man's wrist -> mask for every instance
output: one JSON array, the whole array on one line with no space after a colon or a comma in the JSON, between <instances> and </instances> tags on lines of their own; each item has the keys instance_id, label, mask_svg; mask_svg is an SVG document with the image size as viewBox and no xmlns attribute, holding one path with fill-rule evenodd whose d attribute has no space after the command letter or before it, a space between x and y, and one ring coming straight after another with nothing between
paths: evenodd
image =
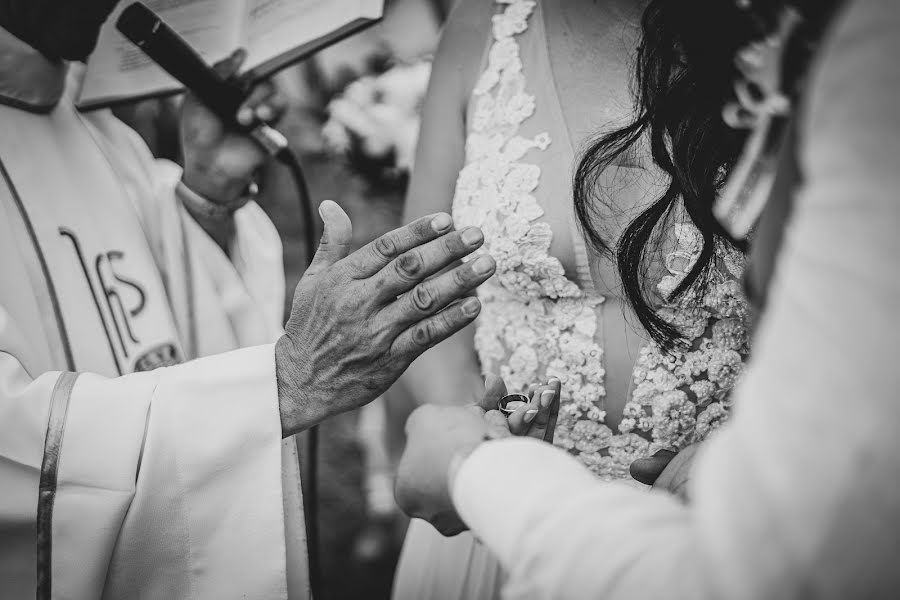
<instances>
[{"instance_id":1,"label":"man's wrist","mask_svg":"<svg viewBox=\"0 0 900 600\"><path fill-rule=\"evenodd\" d=\"M294 348L293 343L287 335L283 335L275 344L275 363L279 405L282 427L282 432L285 437L301 432L324 420L329 416L324 410L324 406L318 406L310 400L309 395L310 390L306 390L301 380L299 365L299 358Z\"/></svg>"}]
</instances>

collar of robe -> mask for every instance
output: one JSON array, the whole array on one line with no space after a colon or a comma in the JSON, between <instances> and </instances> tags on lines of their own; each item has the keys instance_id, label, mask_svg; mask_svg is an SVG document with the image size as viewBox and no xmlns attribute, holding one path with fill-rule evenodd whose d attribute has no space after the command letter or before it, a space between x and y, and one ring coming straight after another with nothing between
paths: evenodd
<instances>
[{"instance_id":1,"label":"collar of robe","mask_svg":"<svg viewBox=\"0 0 900 600\"><path fill-rule=\"evenodd\" d=\"M64 94L69 64L64 61L51 61L35 49L0 27L0 103L31 112L48 113L54 109Z\"/></svg>"}]
</instances>

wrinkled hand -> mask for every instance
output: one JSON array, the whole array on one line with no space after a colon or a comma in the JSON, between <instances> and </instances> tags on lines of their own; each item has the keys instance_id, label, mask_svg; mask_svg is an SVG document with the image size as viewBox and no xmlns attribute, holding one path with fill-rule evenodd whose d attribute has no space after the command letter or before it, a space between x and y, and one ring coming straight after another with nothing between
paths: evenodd
<instances>
[{"instance_id":1,"label":"wrinkled hand","mask_svg":"<svg viewBox=\"0 0 900 600\"><path fill-rule=\"evenodd\" d=\"M667 450L660 450L651 457L634 461L630 468L631 476L638 481L654 488L668 491L685 502L689 501L689 484L691 477L691 470L696 453L700 446L699 444L694 444L677 453Z\"/></svg>"},{"instance_id":2,"label":"wrinkled hand","mask_svg":"<svg viewBox=\"0 0 900 600\"><path fill-rule=\"evenodd\" d=\"M183 182L188 188L212 202L227 206L239 206L253 175L268 158L265 152L248 136L225 126L214 113L209 110L191 94L187 94L183 103L181 121L181 136L184 159ZM261 122L276 124L287 108L286 100L277 92L273 82L266 81L254 87L236 115L238 122L245 125ZM238 50L229 57L215 65L214 69L225 78L235 78L246 57L246 51Z\"/></svg>"},{"instance_id":3,"label":"wrinkled hand","mask_svg":"<svg viewBox=\"0 0 900 600\"><path fill-rule=\"evenodd\" d=\"M435 275L483 245L483 233L474 227L453 231L450 215L440 214L422 218L409 225L386 234L347 257L352 231L349 219L336 203L325 201L319 208L326 226L320 246L312 264L296 288L291 316L285 328L286 333L276 345L276 363L284 434L289 435L313 425L330 416L362 406L384 392L421 353L470 324L480 312L480 303L476 297L463 298L493 274L496 263L487 255Z\"/></svg>"}]
</instances>

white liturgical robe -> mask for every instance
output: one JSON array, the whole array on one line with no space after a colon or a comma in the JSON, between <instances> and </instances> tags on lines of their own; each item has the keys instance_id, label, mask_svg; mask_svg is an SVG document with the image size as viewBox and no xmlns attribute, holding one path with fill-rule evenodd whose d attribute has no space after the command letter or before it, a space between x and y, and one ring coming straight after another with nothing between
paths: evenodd
<instances>
[{"instance_id":1,"label":"white liturgical robe","mask_svg":"<svg viewBox=\"0 0 900 600\"><path fill-rule=\"evenodd\" d=\"M282 440L272 344L281 333L284 284L280 242L272 224L252 202L235 214L237 233L228 257L183 210L179 168L153 158L139 137L106 111L79 114L71 104L79 80L76 67L52 63L5 31L0 30L0 317L0 598L99 598L308 598L307 563L296 441Z\"/></svg>"}]
</instances>

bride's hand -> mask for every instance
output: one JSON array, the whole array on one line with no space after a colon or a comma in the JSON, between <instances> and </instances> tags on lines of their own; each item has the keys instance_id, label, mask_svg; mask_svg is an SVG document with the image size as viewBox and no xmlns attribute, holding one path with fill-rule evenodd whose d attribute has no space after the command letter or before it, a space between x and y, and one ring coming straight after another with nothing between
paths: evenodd
<instances>
[{"instance_id":1,"label":"bride's hand","mask_svg":"<svg viewBox=\"0 0 900 600\"><path fill-rule=\"evenodd\" d=\"M528 402L506 418L498 409L500 399L507 395L507 389L502 379L495 376L488 376L485 381L485 393L477 406L485 412L485 419L493 425L499 427L503 423L512 435L533 437L552 444L558 415L561 384L560 380L554 377L544 384L533 384L528 391Z\"/></svg>"}]
</instances>

